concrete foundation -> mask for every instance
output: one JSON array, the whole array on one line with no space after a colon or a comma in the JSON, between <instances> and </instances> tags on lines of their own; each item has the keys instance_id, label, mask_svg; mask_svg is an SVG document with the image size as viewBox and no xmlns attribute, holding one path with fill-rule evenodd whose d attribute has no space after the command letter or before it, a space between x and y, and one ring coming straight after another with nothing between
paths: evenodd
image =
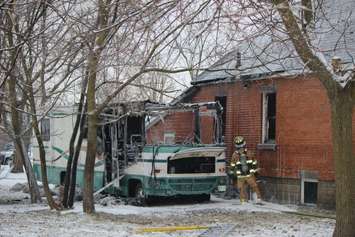
<instances>
[{"instance_id":1,"label":"concrete foundation","mask_svg":"<svg viewBox=\"0 0 355 237\"><path fill-rule=\"evenodd\" d=\"M262 197L264 200L284 204L307 205L315 205L320 208L329 209L335 209L335 183L333 182L318 181L317 195L317 199L316 204L302 203L302 194L303 196L301 185L302 179L279 178L267 177L260 177L258 183L260 189L262 193Z\"/></svg>"}]
</instances>

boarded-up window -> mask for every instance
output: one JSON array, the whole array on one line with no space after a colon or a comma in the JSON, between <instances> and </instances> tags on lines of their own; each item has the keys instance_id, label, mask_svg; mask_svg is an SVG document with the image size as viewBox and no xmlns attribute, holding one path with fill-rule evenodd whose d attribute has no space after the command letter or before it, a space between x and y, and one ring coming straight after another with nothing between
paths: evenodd
<instances>
[{"instance_id":1,"label":"boarded-up window","mask_svg":"<svg viewBox=\"0 0 355 237\"><path fill-rule=\"evenodd\" d=\"M165 144L169 144L170 145L175 144L175 133L173 132L165 132L164 135L164 142Z\"/></svg>"}]
</instances>

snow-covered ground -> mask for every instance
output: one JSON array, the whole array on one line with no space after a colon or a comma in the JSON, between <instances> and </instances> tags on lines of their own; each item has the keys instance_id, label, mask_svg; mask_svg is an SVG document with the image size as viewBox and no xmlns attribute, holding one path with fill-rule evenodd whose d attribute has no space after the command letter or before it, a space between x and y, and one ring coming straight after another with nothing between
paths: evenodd
<instances>
[{"instance_id":1,"label":"snow-covered ground","mask_svg":"<svg viewBox=\"0 0 355 237\"><path fill-rule=\"evenodd\" d=\"M227 236L264 237L277 237L281 236L294 237L331 237L335 222L333 218L321 218L298 214L297 207L289 207L265 202L262 206L249 203L241 206L238 200L226 200L213 197L211 202L199 204L185 203L181 204L163 203L157 203L149 207L139 207L121 204L110 204L106 206L96 205L97 214L93 216L82 214L81 203L76 203L74 209L60 212L52 211L44 204L29 204L28 195L18 192L9 192L10 187L19 182L26 182L24 174L8 174L5 178L0 172L0 236L86 236L132 236L136 237L147 236L157 237L176 236L199 236L207 229L166 232L142 232L142 228L176 226L212 227L229 223L234 228ZM22 200L18 202L10 200Z\"/></svg>"}]
</instances>

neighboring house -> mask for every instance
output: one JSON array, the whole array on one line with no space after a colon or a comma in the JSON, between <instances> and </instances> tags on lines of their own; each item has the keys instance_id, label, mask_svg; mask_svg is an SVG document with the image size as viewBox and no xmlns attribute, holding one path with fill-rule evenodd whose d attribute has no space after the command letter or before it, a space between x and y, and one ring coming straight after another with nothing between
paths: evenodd
<instances>
[{"instance_id":1,"label":"neighboring house","mask_svg":"<svg viewBox=\"0 0 355 237\"><path fill-rule=\"evenodd\" d=\"M11 142L11 140L9 136L2 130L0 130L0 150L2 150L5 146L7 144Z\"/></svg>"},{"instance_id":2,"label":"neighboring house","mask_svg":"<svg viewBox=\"0 0 355 237\"><path fill-rule=\"evenodd\" d=\"M294 54L293 50L284 50L283 45L272 45L255 57L249 52L263 49L262 44L269 45L271 38L266 37L255 40L261 44L251 50L252 45L242 47L237 51L228 54L208 70L204 72L192 81L192 86L172 103L185 102L220 101L224 109L224 140L227 147L227 158L234 151L232 141L236 135L243 135L247 142L247 148L256 154L256 158L259 162L261 183L264 199L283 203L304 204L316 204L321 207L328 208L335 208L335 183L333 155L331 135L330 107L326 92L318 79L310 72L305 71L297 57L284 57L279 55ZM320 48L328 61L335 56L341 57L344 63L350 62L355 54L355 38L348 36L355 32L355 14L347 14L351 9L355 9L355 2L348 0L344 0L336 3L327 0L326 10L332 12L332 16L345 16L350 23L346 25L346 29L335 32L328 32L318 39ZM148 132L152 141L163 142L176 136L183 142L183 137L191 137L193 120L185 114L178 117L166 115L160 122L153 122ZM213 121L201 118L201 139L203 143L212 138L204 134L204 129L209 129L213 127ZM276 53L283 59L266 61ZM170 133L171 128L180 128L176 134ZM355 128L352 135L355 137Z\"/></svg>"},{"instance_id":3,"label":"neighboring house","mask_svg":"<svg viewBox=\"0 0 355 237\"><path fill-rule=\"evenodd\" d=\"M9 136L2 130L0 130L0 165L3 164L8 164L8 161L11 160L14 154L14 147Z\"/></svg>"}]
</instances>

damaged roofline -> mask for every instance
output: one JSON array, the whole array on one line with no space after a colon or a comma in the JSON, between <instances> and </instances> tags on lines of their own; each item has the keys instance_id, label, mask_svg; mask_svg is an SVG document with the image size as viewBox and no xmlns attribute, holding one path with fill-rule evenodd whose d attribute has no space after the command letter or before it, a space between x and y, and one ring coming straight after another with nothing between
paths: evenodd
<instances>
[{"instance_id":1,"label":"damaged roofline","mask_svg":"<svg viewBox=\"0 0 355 237\"><path fill-rule=\"evenodd\" d=\"M192 81L191 84L192 86L188 88L181 94L173 100L170 104L175 105L183 101L186 97L190 96L196 92L201 86L207 85L218 84L229 83L233 83L239 81L243 82L244 81L253 81L270 79L275 78L283 77L288 78L302 75L306 74L311 76L312 72L306 72L304 71L300 73L300 69L297 69L293 72L283 70L275 71L264 73L250 74L242 75L238 78L234 76L222 78L216 78L207 80L197 81ZM147 128L148 129L152 127L160 121L164 119L167 114L166 112L165 114L154 118L148 123Z\"/></svg>"},{"instance_id":2,"label":"damaged roofline","mask_svg":"<svg viewBox=\"0 0 355 237\"><path fill-rule=\"evenodd\" d=\"M205 85L224 83L231 83L239 81L241 82L248 81L252 81L265 80L273 78L281 77L288 78L303 75L311 75L314 73L310 72L304 72L306 71L300 72L301 71L296 69L294 72L286 71L282 70L270 72L262 73L250 74L242 75L238 78L235 77L237 76L231 77L208 79L210 80L194 81L190 83L195 87L199 87Z\"/></svg>"},{"instance_id":3,"label":"damaged roofline","mask_svg":"<svg viewBox=\"0 0 355 237\"><path fill-rule=\"evenodd\" d=\"M197 81L193 81L190 83L194 86L205 84L210 84L227 83L239 81L254 81L258 80L269 79L270 77L279 76L288 76L297 75L301 73L288 73L284 70L278 70L280 71L275 71L263 73L250 74L240 75L239 77L235 76L231 77L217 78L206 80Z\"/></svg>"}]
</instances>

